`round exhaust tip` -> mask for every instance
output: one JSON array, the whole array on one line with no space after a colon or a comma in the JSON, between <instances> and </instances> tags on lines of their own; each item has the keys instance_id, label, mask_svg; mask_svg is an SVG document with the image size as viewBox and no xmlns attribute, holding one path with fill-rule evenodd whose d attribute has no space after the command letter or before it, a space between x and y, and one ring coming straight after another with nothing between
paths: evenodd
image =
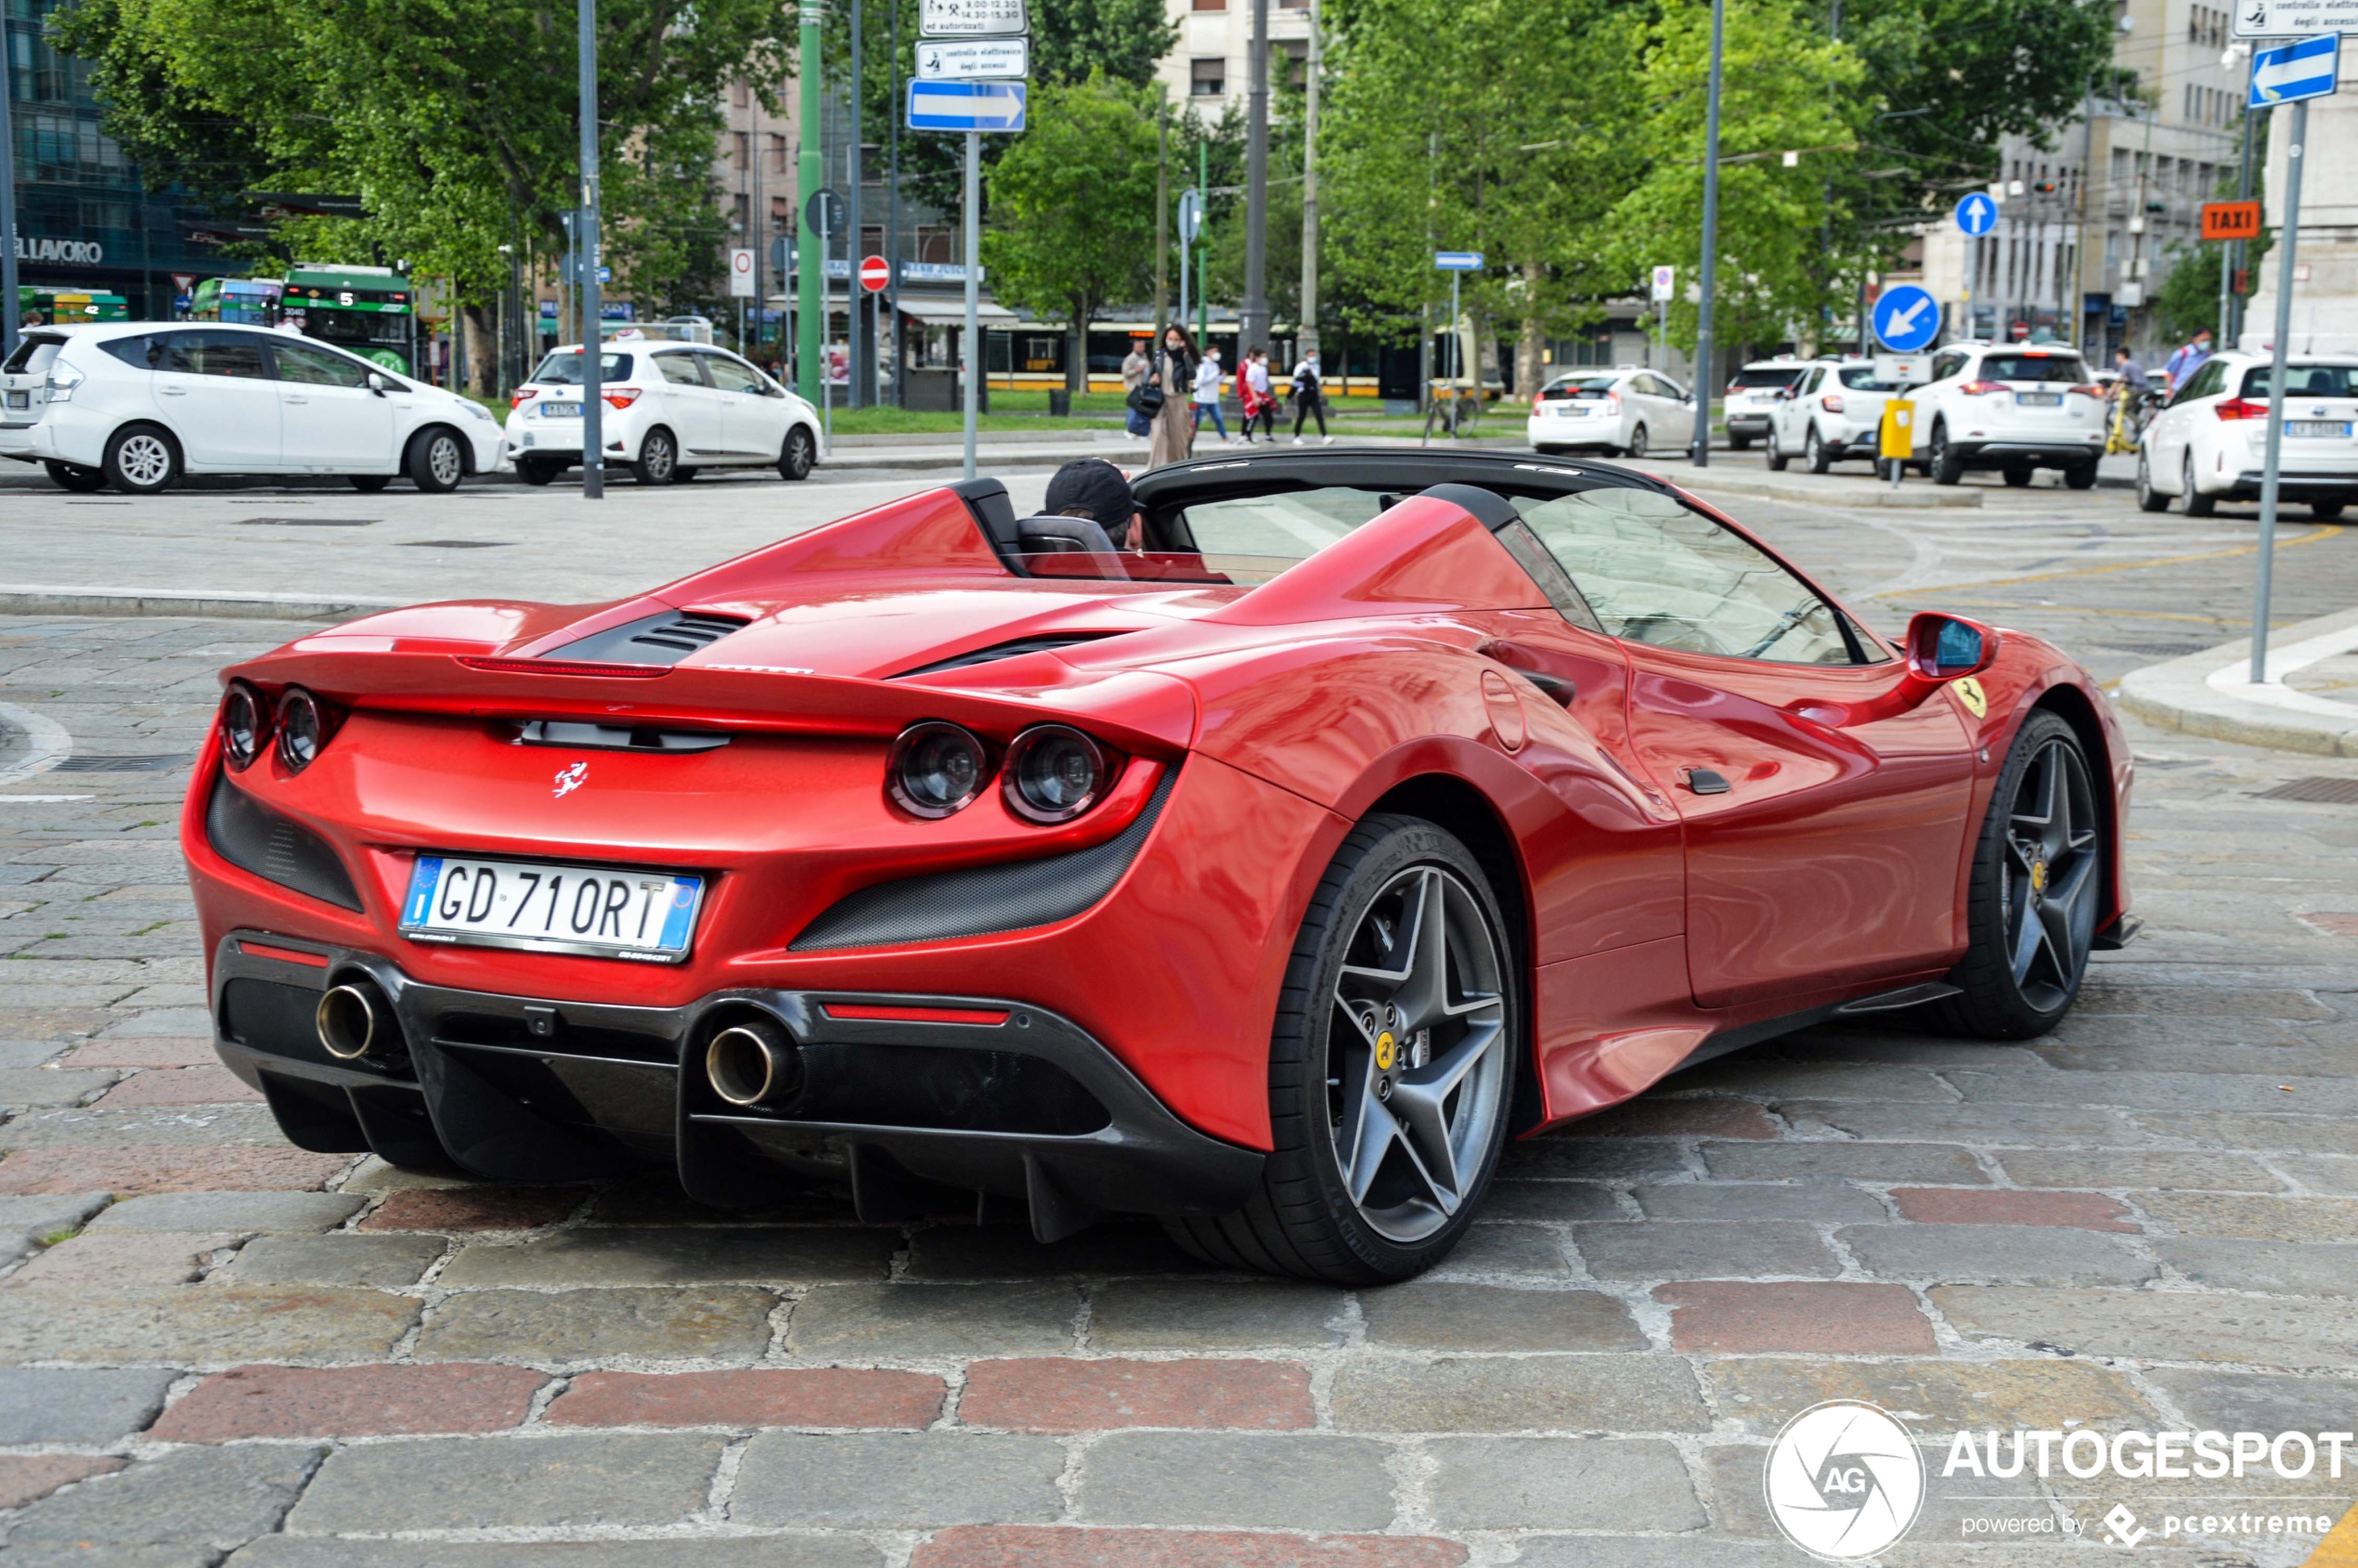
<instances>
[{"instance_id":1,"label":"round exhaust tip","mask_svg":"<svg viewBox=\"0 0 2358 1568\"><path fill-rule=\"evenodd\" d=\"M358 1061L378 1052L381 1034L390 1033L391 1020L381 1014L382 997L371 997L372 986L348 983L334 986L323 994L315 1015L315 1024L321 1045L331 1056L343 1061Z\"/></svg>"},{"instance_id":2,"label":"round exhaust tip","mask_svg":"<svg viewBox=\"0 0 2358 1568\"><path fill-rule=\"evenodd\" d=\"M782 1028L764 1019L748 1019L720 1030L713 1038L706 1051L707 1078L715 1094L730 1105L754 1107L785 1099L800 1088L802 1074L798 1048Z\"/></svg>"}]
</instances>

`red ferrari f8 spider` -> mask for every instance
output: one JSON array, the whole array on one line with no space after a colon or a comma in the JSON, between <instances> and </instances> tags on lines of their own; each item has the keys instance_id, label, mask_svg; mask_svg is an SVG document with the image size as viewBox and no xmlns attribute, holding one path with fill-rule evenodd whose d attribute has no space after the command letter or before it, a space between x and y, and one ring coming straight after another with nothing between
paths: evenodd
<instances>
[{"instance_id":1,"label":"red ferrari f8 spider","mask_svg":"<svg viewBox=\"0 0 2358 1568\"><path fill-rule=\"evenodd\" d=\"M922 492L611 605L442 603L340 625L235 667L181 825L206 938L219 1052L299 1146L512 1180L578 1181L659 1163L707 1203L753 1205L816 1174L843 1180L872 1222L1013 1199L1047 1241L1116 1211L1161 1215L1181 1242L1216 1263L1358 1284L1414 1276L1464 1234L1507 1140L1622 1102L1682 1067L1829 1017L1913 1009L1952 1031L2010 1039L2045 1031L2072 1005L2091 953L2132 933L2119 857L2131 761L2105 699L2079 667L2038 638L1927 613L1891 644L1730 520L1672 486L1610 466L1486 455L1328 451L1174 464L1137 483L1142 536L1070 516L1018 517L994 480Z\"/></svg>"}]
</instances>

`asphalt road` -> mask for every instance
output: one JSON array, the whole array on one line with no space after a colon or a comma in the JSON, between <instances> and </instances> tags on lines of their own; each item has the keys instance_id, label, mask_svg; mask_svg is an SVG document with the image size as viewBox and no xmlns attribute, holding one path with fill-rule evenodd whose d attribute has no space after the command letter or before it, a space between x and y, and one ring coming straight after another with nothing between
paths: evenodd
<instances>
[{"instance_id":1,"label":"asphalt road","mask_svg":"<svg viewBox=\"0 0 2358 1568\"><path fill-rule=\"evenodd\" d=\"M1393 1290L1345 1292L1202 1273L1144 1228L1114 1225L1044 1251L1014 1231L944 1221L871 1231L826 1192L745 1220L696 1209L661 1179L584 1189L460 1186L291 1147L209 1054L197 938L172 838L180 774L214 702L218 665L302 631L270 621L13 616L0 631L0 1562L171 1568L700 1568L740 1564L1434 1568L1801 1568L1762 1502L1766 1445L1788 1419L1822 1398L1869 1398L1911 1426L1932 1471L1922 1517L1885 1563L2007 1568L2096 1561L2116 1507L2167 1568L2292 1568L2358 1495L2358 1474L2208 1481L1941 1476L1958 1430L2347 1430L2358 1385L2358 823L2348 807L2261 797L2303 776L2358 781L2358 763L2261 753L2132 728L2140 775L2128 849L2145 938L2100 960L2079 1010L2051 1038L2001 1046L1900 1031L1818 1030L1722 1060L1617 1111L1514 1149L1474 1238L1436 1276ZM606 598L905 486L768 482L613 498L206 495L103 508L8 497L10 579L416 598L488 592ZM1907 513L1730 499L1729 508L1887 628L1938 604L2054 636L2103 678L2247 629L2250 521L2144 516L2115 493L1993 492L1980 512ZM2288 621L2358 603L2347 530L2285 526L2276 613ZM61 744L63 766L15 771Z\"/></svg>"}]
</instances>

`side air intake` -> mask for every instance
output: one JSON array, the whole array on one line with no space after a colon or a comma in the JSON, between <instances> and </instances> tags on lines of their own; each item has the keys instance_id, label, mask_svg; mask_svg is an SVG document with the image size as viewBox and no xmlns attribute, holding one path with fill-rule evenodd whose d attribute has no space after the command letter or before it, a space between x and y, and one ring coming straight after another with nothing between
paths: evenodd
<instances>
[{"instance_id":1,"label":"side air intake","mask_svg":"<svg viewBox=\"0 0 2358 1568\"><path fill-rule=\"evenodd\" d=\"M748 623L745 617L695 612L668 610L620 625L545 652L539 657L577 662L659 665L672 665L710 645Z\"/></svg>"}]
</instances>

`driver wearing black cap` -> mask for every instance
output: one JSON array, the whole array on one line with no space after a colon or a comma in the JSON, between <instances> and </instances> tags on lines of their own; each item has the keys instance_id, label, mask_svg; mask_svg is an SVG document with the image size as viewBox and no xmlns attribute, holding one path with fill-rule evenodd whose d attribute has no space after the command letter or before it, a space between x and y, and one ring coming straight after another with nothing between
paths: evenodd
<instances>
[{"instance_id":1,"label":"driver wearing black cap","mask_svg":"<svg viewBox=\"0 0 2358 1568\"><path fill-rule=\"evenodd\" d=\"M1083 518L1096 522L1118 549L1143 550L1146 546L1146 525L1127 480L1120 469L1107 460L1093 458L1068 461L1053 476L1047 487L1043 512L1050 514Z\"/></svg>"}]
</instances>

